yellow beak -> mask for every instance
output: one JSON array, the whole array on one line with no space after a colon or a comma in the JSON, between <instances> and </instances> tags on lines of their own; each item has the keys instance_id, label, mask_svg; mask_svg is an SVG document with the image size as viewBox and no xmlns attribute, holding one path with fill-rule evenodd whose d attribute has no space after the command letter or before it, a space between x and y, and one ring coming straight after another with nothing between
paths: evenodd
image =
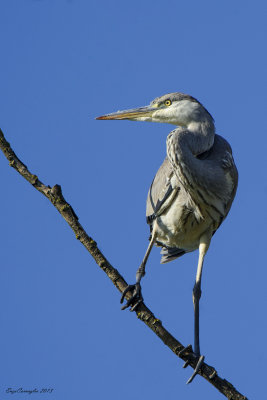
<instances>
[{"instance_id":1,"label":"yellow beak","mask_svg":"<svg viewBox=\"0 0 267 400\"><path fill-rule=\"evenodd\" d=\"M151 117L153 112L155 111L155 108L150 106L147 106L143 107L120 111L112 113L97 117L96 120L126 120L124 119L133 120L141 120L145 117Z\"/></svg>"}]
</instances>

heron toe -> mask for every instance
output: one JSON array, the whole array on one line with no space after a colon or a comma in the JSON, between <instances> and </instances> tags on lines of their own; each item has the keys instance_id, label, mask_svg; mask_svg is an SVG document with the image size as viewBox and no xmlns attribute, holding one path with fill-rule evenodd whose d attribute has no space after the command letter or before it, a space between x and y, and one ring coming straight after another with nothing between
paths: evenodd
<instances>
[{"instance_id":1,"label":"heron toe","mask_svg":"<svg viewBox=\"0 0 267 400\"><path fill-rule=\"evenodd\" d=\"M123 310L124 310L129 307L130 307L130 311L135 311L139 305L143 302L143 298L141 290L141 286L140 283L135 283L137 284L129 285L127 287L122 294L122 296L120 302L121 303L123 303L125 297L128 292L132 292L132 295L128 300L125 305L120 308Z\"/></svg>"},{"instance_id":2,"label":"heron toe","mask_svg":"<svg viewBox=\"0 0 267 400\"><path fill-rule=\"evenodd\" d=\"M186 383L188 384L191 383L200 370L202 365L203 365L204 361L204 357L203 355L198 358L198 361L193 373Z\"/></svg>"}]
</instances>

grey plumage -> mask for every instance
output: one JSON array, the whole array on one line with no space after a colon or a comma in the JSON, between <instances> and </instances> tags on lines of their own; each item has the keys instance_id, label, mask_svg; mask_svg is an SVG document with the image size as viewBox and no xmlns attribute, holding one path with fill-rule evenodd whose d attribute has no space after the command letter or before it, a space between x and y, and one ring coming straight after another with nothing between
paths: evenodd
<instances>
[{"instance_id":1,"label":"grey plumage","mask_svg":"<svg viewBox=\"0 0 267 400\"><path fill-rule=\"evenodd\" d=\"M215 129L213 117L198 100L188 95L180 93L171 93L154 99L148 106L105 115L96 119L126 119L137 121L163 122L172 124L177 127L168 135L166 143L167 156L158 171L150 187L147 199L146 216L151 232L149 245L142 262L136 273L136 284L128 286L122 296L121 303L127 292L132 291L132 296L122 308L131 307L131 311L135 311L143 300L140 282L145 273L145 266L153 245L161 246L161 263L166 263L194 250L199 249L199 257L196 278L193 292L194 314L194 356L198 358L197 366L192 376L187 383L191 382L200 369L205 356L200 356L199 333L199 302L201 295L201 280L204 258L210 244L211 238L228 214L236 192L238 175L229 143L223 138L215 133Z\"/></svg>"},{"instance_id":2,"label":"grey plumage","mask_svg":"<svg viewBox=\"0 0 267 400\"><path fill-rule=\"evenodd\" d=\"M232 152L231 148L227 141L218 135L215 134L214 143L210 150L201 154L196 157L197 171L204 170L205 182L197 188L197 204L205 214L205 218L208 219L212 229L213 235L229 212L236 191L237 171L233 161ZM170 206L176 201L184 208L181 227L182 231L188 232L199 225L199 215L190 203L191 199L181 182L177 182L177 186L172 187L171 181L175 175L174 170L167 156L159 169L152 183L148 193L146 215L147 219L152 231L155 218L156 206L160 201L161 207L156 213L159 220L161 214L166 214ZM157 241L157 245L163 246L161 263L166 263L188 252L197 249L198 245L193 248L189 248L168 247L168 243ZM198 176L194 176L190 170L191 176L191 182L198 182ZM229 189L229 181L232 182ZM169 195L165 197L168 191ZM165 198L164 202L161 201Z\"/></svg>"}]
</instances>

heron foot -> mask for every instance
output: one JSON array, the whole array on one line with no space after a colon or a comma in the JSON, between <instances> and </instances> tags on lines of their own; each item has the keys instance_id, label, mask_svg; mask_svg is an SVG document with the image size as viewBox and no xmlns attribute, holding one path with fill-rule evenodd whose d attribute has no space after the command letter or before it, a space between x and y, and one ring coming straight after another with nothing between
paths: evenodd
<instances>
[{"instance_id":1,"label":"heron foot","mask_svg":"<svg viewBox=\"0 0 267 400\"><path fill-rule=\"evenodd\" d=\"M194 351L193 353L192 347L193 346L189 345L185 347L178 353L179 358L180 357L186 353L188 354L187 357L188 357L185 361L183 368L187 368L187 367L193 359L198 360L192 376L188 379L187 384L191 383L195 377L198 373L202 366L204 362L204 356L197 355Z\"/></svg>"},{"instance_id":2,"label":"heron foot","mask_svg":"<svg viewBox=\"0 0 267 400\"><path fill-rule=\"evenodd\" d=\"M204 362L204 358L203 354L202 356L197 356L195 354L193 355L197 358L198 357L198 361L193 373L186 383L187 384L191 383L200 370Z\"/></svg>"},{"instance_id":3,"label":"heron foot","mask_svg":"<svg viewBox=\"0 0 267 400\"><path fill-rule=\"evenodd\" d=\"M133 285L128 285L127 287L122 294L122 296L120 302L121 303L123 303L125 297L128 292L132 292L132 295L125 305L122 306L121 309L124 310L129 307L131 312L135 311L139 305L143 302L143 297L141 291L141 287L140 283L137 283Z\"/></svg>"}]
</instances>

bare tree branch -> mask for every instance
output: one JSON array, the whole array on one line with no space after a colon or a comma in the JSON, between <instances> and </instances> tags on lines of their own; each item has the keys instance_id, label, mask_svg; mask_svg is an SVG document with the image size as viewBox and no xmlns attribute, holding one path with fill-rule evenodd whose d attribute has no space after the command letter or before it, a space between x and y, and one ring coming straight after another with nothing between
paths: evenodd
<instances>
[{"instance_id":1,"label":"bare tree branch","mask_svg":"<svg viewBox=\"0 0 267 400\"><path fill-rule=\"evenodd\" d=\"M73 231L76 237L84 246L89 252L95 260L99 267L106 273L117 289L122 293L127 286L127 283L117 270L109 262L98 248L96 243L85 231L79 222L78 218L70 204L67 203L62 194L61 188L58 184L52 187L43 184L36 175L31 174L26 165L21 162L7 142L1 129L0 130L0 147L12 167L40 192L49 199L69 225ZM185 347L164 328L161 321L142 303L136 312L138 318L146 324L163 342L174 353L194 369L196 365L196 361L192 354L192 346ZM205 362L198 373L229 399L234 400L247 400L247 397L238 392L230 382L218 376L217 371ZM125 296L128 298L132 297L130 292Z\"/></svg>"}]
</instances>

